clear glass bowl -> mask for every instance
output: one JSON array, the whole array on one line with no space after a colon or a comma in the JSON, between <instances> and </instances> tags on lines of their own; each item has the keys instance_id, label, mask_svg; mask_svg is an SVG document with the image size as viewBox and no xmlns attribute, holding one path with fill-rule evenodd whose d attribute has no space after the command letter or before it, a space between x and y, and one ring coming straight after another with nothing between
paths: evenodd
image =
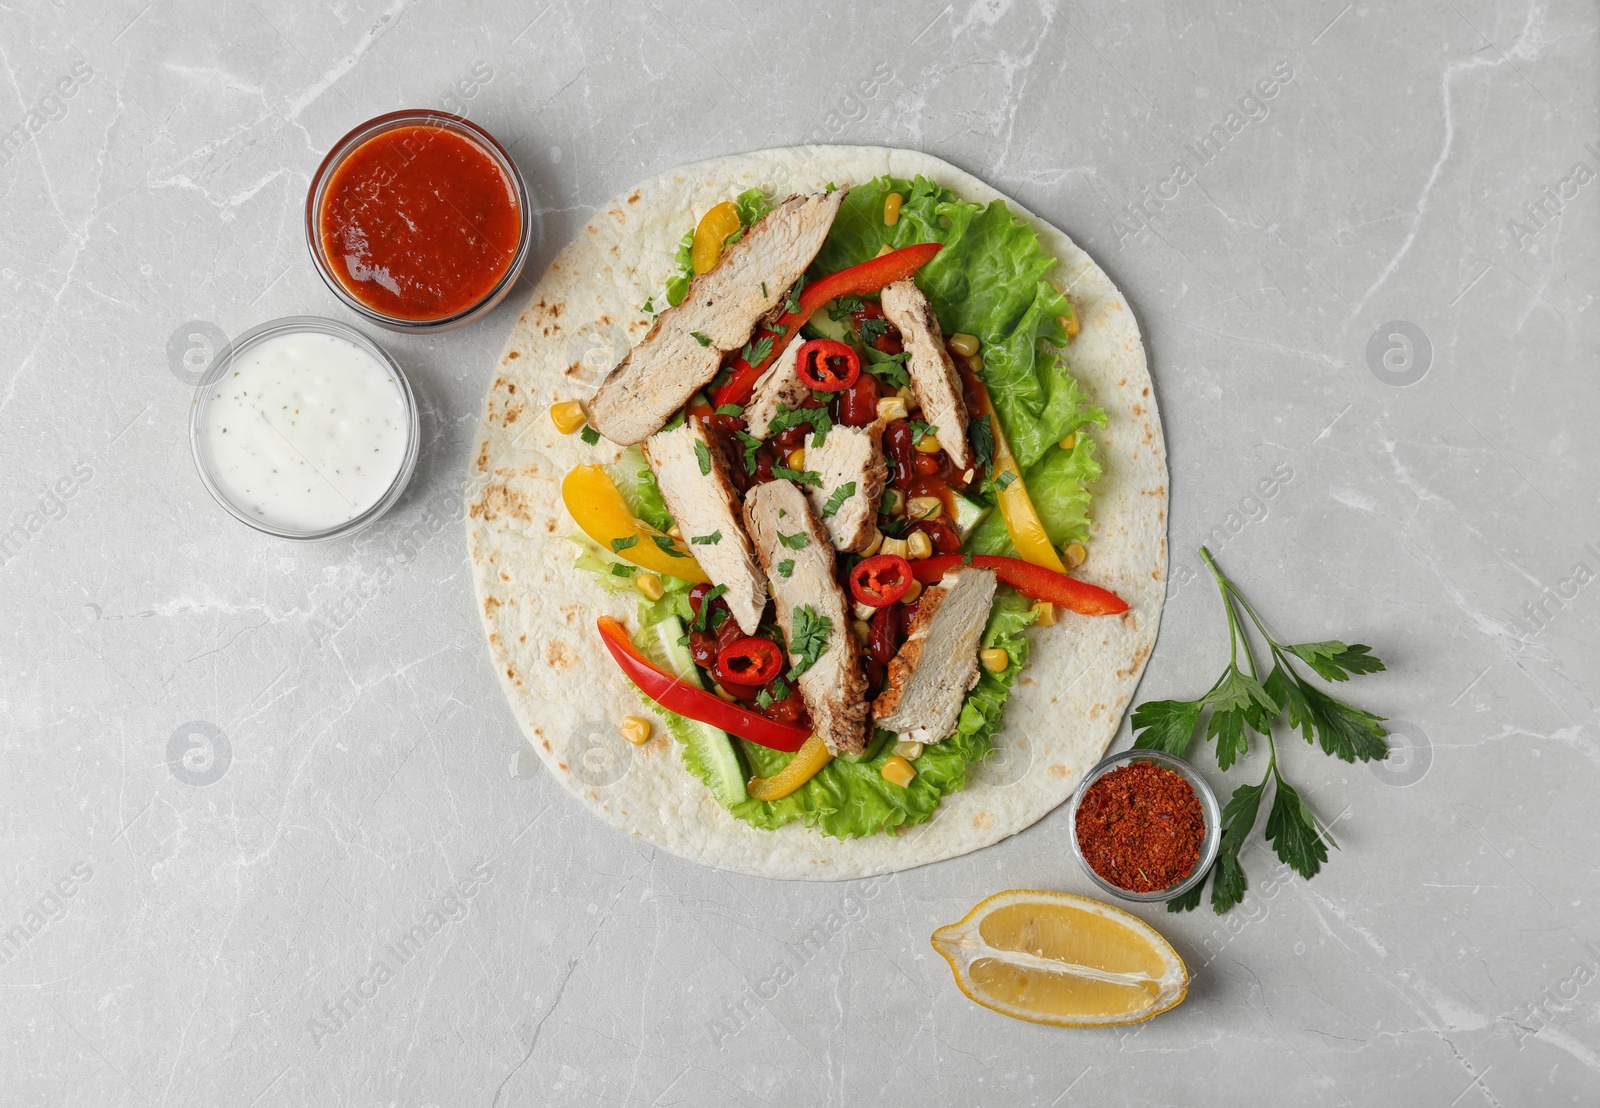
<instances>
[{"instance_id":1,"label":"clear glass bowl","mask_svg":"<svg viewBox=\"0 0 1600 1108\"><path fill-rule=\"evenodd\" d=\"M366 121L336 142L313 176L306 203L305 228L308 248L315 267L327 286L347 308L380 327L402 333L432 333L451 329L480 318L492 310L505 296L520 277L532 247L532 213L528 189L511 155L484 129L461 116L429 109L408 109L388 113ZM322 206L328 184L345 158L365 142L392 129L425 125L449 131L477 145L497 163L515 189L519 218L519 241L510 266L497 283L480 300L454 314L433 319L419 320L396 317L377 310L353 296L330 266L322 248L320 230Z\"/></svg>"},{"instance_id":2,"label":"clear glass bowl","mask_svg":"<svg viewBox=\"0 0 1600 1108\"><path fill-rule=\"evenodd\" d=\"M216 502L237 519L257 530L282 538L300 541L324 541L358 532L377 520L399 500L413 474L419 451L419 422L416 402L408 380L398 364L380 347L361 332L341 322L313 316L291 316L273 320L246 331L218 352L197 387L191 407L190 434L192 456L200 479ZM259 343L284 334L305 332L325 334L346 340L372 355L393 373L400 393L406 421L406 443L401 465L386 492L371 507L354 517L322 530L297 530L280 527L255 517L233 502L222 489L214 472L213 461L203 439L208 406L215 395L213 386L230 368L234 359Z\"/></svg>"},{"instance_id":3,"label":"clear glass bowl","mask_svg":"<svg viewBox=\"0 0 1600 1108\"><path fill-rule=\"evenodd\" d=\"M1221 830L1221 812L1214 792L1204 778L1186 761L1161 751L1148 749L1131 749L1107 757L1089 771L1069 801L1067 819L1072 850L1083 870L1100 889L1121 899L1140 902L1150 902L1171 900L1191 890L1204 879L1214 862L1220 846ZM1167 889L1146 893L1134 892L1115 885L1103 878L1089 865L1078 840L1076 825L1077 812L1087 789L1097 780L1118 767L1139 761L1150 762L1178 773L1192 788L1201 805L1205 826L1205 833L1196 865L1188 876Z\"/></svg>"}]
</instances>

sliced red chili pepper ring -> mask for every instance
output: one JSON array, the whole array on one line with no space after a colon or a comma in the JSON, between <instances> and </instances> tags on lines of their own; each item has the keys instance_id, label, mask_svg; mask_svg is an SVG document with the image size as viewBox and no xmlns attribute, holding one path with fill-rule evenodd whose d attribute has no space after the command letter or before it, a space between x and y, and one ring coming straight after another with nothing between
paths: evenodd
<instances>
[{"instance_id":1,"label":"sliced red chili pepper ring","mask_svg":"<svg viewBox=\"0 0 1600 1108\"><path fill-rule=\"evenodd\" d=\"M747 636L731 642L720 650L716 660L715 671L718 679L724 682L747 686L761 686L767 684L783 670L783 655L778 646L769 639L757 636Z\"/></svg>"},{"instance_id":2,"label":"sliced red chili pepper ring","mask_svg":"<svg viewBox=\"0 0 1600 1108\"><path fill-rule=\"evenodd\" d=\"M861 373L860 359L854 349L845 343L829 339L814 339L806 342L800 347L797 357L796 372L802 382L812 389L830 392L842 391L854 385Z\"/></svg>"},{"instance_id":3,"label":"sliced red chili pepper ring","mask_svg":"<svg viewBox=\"0 0 1600 1108\"><path fill-rule=\"evenodd\" d=\"M908 560L898 555L880 554L861 561L849 572L848 583L853 597L869 607L881 608L900 600L909 589L914 578L912 568Z\"/></svg>"}]
</instances>

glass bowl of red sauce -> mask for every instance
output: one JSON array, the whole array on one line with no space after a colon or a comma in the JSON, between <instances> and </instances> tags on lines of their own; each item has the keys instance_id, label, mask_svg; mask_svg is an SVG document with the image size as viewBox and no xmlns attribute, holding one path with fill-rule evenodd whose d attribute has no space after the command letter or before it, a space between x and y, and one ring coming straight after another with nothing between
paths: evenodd
<instances>
[{"instance_id":1,"label":"glass bowl of red sauce","mask_svg":"<svg viewBox=\"0 0 1600 1108\"><path fill-rule=\"evenodd\" d=\"M432 110L401 110L371 119L340 139L323 161L313 179L306 204L306 233L311 256L325 283L350 310L389 330L414 333L446 330L477 319L494 308L519 278L531 247L531 212L525 182L509 154L491 135L465 118Z\"/></svg>"},{"instance_id":2,"label":"glass bowl of red sauce","mask_svg":"<svg viewBox=\"0 0 1600 1108\"><path fill-rule=\"evenodd\" d=\"M1107 757L1088 772L1068 804L1067 820L1072 848L1086 874L1101 890L1123 899L1141 902L1167 901L1183 895L1205 879L1221 846L1221 813L1214 791L1199 772L1182 759L1154 749L1131 749Z\"/></svg>"}]
</instances>

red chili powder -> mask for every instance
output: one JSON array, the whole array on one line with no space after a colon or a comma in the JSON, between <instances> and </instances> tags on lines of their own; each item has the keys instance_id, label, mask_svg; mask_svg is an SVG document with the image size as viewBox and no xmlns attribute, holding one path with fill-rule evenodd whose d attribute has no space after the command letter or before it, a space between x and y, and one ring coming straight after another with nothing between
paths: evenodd
<instances>
[{"instance_id":1,"label":"red chili powder","mask_svg":"<svg viewBox=\"0 0 1600 1108\"><path fill-rule=\"evenodd\" d=\"M1092 869L1105 880L1122 889L1140 893L1157 892L1171 887L1189 875L1198 861L1206 830L1202 807L1193 789L1180 774L1152 762L1134 761L1113 770L1096 780L1085 792L1076 814L1076 832L1081 852Z\"/></svg>"}]
</instances>

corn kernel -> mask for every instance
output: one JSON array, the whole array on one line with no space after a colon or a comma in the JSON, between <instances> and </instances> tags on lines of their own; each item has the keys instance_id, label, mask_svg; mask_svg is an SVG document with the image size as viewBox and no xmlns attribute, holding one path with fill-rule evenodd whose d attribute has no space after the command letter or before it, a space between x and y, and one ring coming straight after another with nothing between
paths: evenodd
<instances>
[{"instance_id":1,"label":"corn kernel","mask_svg":"<svg viewBox=\"0 0 1600 1108\"><path fill-rule=\"evenodd\" d=\"M904 758L909 762L913 762L923 753L924 743L908 740L899 740L895 746L895 754Z\"/></svg>"},{"instance_id":2,"label":"corn kernel","mask_svg":"<svg viewBox=\"0 0 1600 1108\"><path fill-rule=\"evenodd\" d=\"M803 469L805 460L805 453L804 448L796 448L790 452L787 458L787 463L788 467L795 470L799 470Z\"/></svg>"},{"instance_id":3,"label":"corn kernel","mask_svg":"<svg viewBox=\"0 0 1600 1108\"><path fill-rule=\"evenodd\" d=\"M984 372L984 360L982 354L975 354L968 359L969 365L975 375L981 376Z\"/></svg>"},{"instance_id":4,"label":"corn kernel","mask_svg":"<svg viewBox=\"0 0 1600 1108\"><path fill-rule=\"evenodd\" d=\"M905 400L898 396L894 396L881 399L877 402L876 410L877 418L886 422L898 419L905 419L909 416Z\"/></svg>"},{"instance_id":5,"label":"corn kernel","mask_svg":"<svg viewBox=\"0 0 1600 1108\"><path fill-rule=\"evenodd\" d=\"M1062 552L1069 568L1075 568L1085 561L1087 554L1085 547L1079 542L1074 541L1063 548Z\"/></svg>"},{"instance_id":6,"label":"corn kernel","mask_svg":"<svg viewBox=\"0 0 1600 1108\"><path fill-rule=\"evenodd\" d=\"M930 536L922 531L913 531L908 535L907 540L908 551L906 556L910 559L915 560L925 559L932 556L933 546Z\"/></svg>"},{"instance_id":7,"label":"corn kernel","mask_svg":"<svg viewBox=\"0 0 1600 1108\"><path fill-rule=\"evenodd\" d=\"M898 223L904 198L899 192L891 192L885 198L883 219L885 226L892 226Z\"/></svg>"},{"instance_id":8,"label":"corn kernel","mask_svg":"<svg viewBox=\"0 0 1600 1108\"><path fill-rule=\"evenodd\" d=\"M880 249L875 257L882 257L894 252L893 248L886 244L885 244L880 247Z\"/></svg>"},{"instance_id":9,"label":"corn kernel","mask_svg":"<svg viewBox=\"0 0 1600 1108\"><path fill-rule=\"evenodd\" d=\"M882 544L880 553L886 555L896 555L905 558L907 549L907 540L892 538L885 538Z\"/></svg>"},{"instance_id":10,"label":"corn kernel","mask_svg":"<svg viewBox=\"0 0 1600 1108\"><path fill-rule=\"evenodd\" d=\"M949 336L948 343L953 350L965 357L969 358L978 353L980 345L979 339L972 335L964 333L956 333Z\"/></svg>"},{"instance_id":11,"label":"corn kernel","mask_svg":"<svg viewBox=\"0 0 1600 1108\"><path fill-rule=\"evenodd\" d=\"M915 445L914 449L918 452L926 454L938 453L942 448L936 434L930 432L924 434L920 440Z\"/></svg>"},{"instance_id":12,"label":"corn kernel","mask_svg":"<svg viewBox=\"0 0 1600 1108\"><path fill-rule=\"evenodd\" d=\"M881 531L876 531L873 540L864 548L859 553L863 558L873 556L879 552L885 537Z\"/></svg>"},{"instance_id":13,"label":"corn kernel","mask_svg":"<svg viewBox=\"0 0 1600 1108\"><path fill-rule=\"evenodd\" d=\"M1066 436L1059 441L1059 445L1061 449L1069 451L1074 449L1077 441L1077 434L1073 433Z\"/></svg>"},{"instance_id":14,"label":"corn kernel","mask_svg":"<svg viewBox=\"0 0 1600 1108\"><path fill-rule=\"evenodd\" d=\"M619 730L625 740L636 746L642 745L648 741L651 735L652 725L650 721L640 717L630 716L624 718L619 725Z\"/></svg>"},{"instance_id":15,"label":"corn kernel","mask_svg":"<svg viewBox=\"0 0 1600 1108\"><path fill-rule=\"evenodd\" d=\"M1042 626L1053 626L1056 622L1054 607L1053 603L1046 601L1038 601L1032 606L1036 617L1035 623Z\"/></svg>"},{"instance_id":16,"label":"corn kernel","mask_svg":"<svg viewBox=\"0 0 1600 1108\"><path fill-rule=\"evenodd\" d=\"M581 402L573 400L553 404L549 410L550 417L558 432L564 435L575 433L583 427L587 421Z\"/></svg>"},{"instance_id":17,"label":"corn kernel","mask_svg":"<svg viewBox=\"0 0 1600 1108\"><path fill-rule=\"evenodd\" d=\"M674 524L668 530L667 534L672 538L681 540L682 536L681 530L678 525Z\"/></svg>"},{"instance_id":18,"label":"corn kernel","mask_svg":"<svg viewBox=\"0 0 1600 1108\"><path fill-rule=\"evenodd\" d=\"M886 760L880 772L883 778L893 784L903 788L907 787L915 777L917 772L908 760L897 754Z\"/></svg>"},{"instance_id":19,"label":"corn kernel","mask_svg":"<svg viewBox=\"0 0 1600 1108\"><path fill-rule=\"evenodd\" d=\"M870 605L868 605L858 600L853 603L852 609L854 617L859 620L870 621L875 615L878 609Z\"/></svg>"},{"instance_id":20,"label":"corn kernel","mask_svg":"<svg viewBox=\"0 0 1600 1108\"><path fill-rule=\"evenodd\" d=\"M916 406L916 395L914 390L908 384L898 388L896 394L907 403L908 408Z\"/></svg>"},{"instance_id":21,"label":"corn kernel","mask_svg":"<svg viewBox=\"0 0 1600 1108\"><path fill-rule=\"evenodd\" d=\"M660 601L664 595L664 586L660 577L656 573L645 572L635 575L634 584L637 591L651 601Z\"/></svg>"},{"instance_id":22,"label":"corn kernel","mask_svg":"<svg viewBox=\"0 0 1600 1108\"><path fill-rule=\"evenodd\" d=\"M913 578L910 582L906 592L901 596L900 601L905 604L911 604L916 602L923 592L924 587L921 582Z\"/></svg>"},{"instance_id":23,"label":"corn kernel","mask_svg":"<svg viewBox=\"0 0 1600 1108\"><path fill-rule=\"evenodd\" d=\"M882 510L887 514L894 517L902 516L905 511L905 497L899 490L891 489L884 493Z\"/></svg>"},{"instance_id":24,"label":"corn kernel","mask_svg":"<svg viewBox=\"0 0 1600 1108\"><path fill-rule=\"evenodd\" d=\"M871 635L871 629L870 625L867 621L858 618L852 621L851 626L852 631L860 643L864 645L867 643Z\"/></svg>"},{"instance_id":25,"label":"corn kernel","mask_svg":"<svg viewBox=\"0 0 1600 1108\"><path fill-rule=\"evenodd\" d=\"M979 652L980 661L984 669L990 672L997 673L1005 671L1010 663L1010 656L1004 648L993 647L984 649Z\"/></svg>"},{"instance_id":26,"label":"corn kernel","mask_svg":"<svg viewBox=\"0 0 1600 1108\"><path fill-rule=\"evenodd\" d=\"M942 510L942 499L937 496L919 496L908 499L907 508L908 517L913 520L924 520L938 518Z\"/></svg>"},{"instance_id":27,"label":"corn kernel","mask_svg":"<svg viewBox=\"0 0 1600 1108\"><path fill-rule=\"evenodd\" d=\"M1081 322L1074 306L1069 300L1068 305L1069 309L1068 313L1060 318L1065 331L1069 339L1081 332Z\"/></svg>"}]
</instances>

